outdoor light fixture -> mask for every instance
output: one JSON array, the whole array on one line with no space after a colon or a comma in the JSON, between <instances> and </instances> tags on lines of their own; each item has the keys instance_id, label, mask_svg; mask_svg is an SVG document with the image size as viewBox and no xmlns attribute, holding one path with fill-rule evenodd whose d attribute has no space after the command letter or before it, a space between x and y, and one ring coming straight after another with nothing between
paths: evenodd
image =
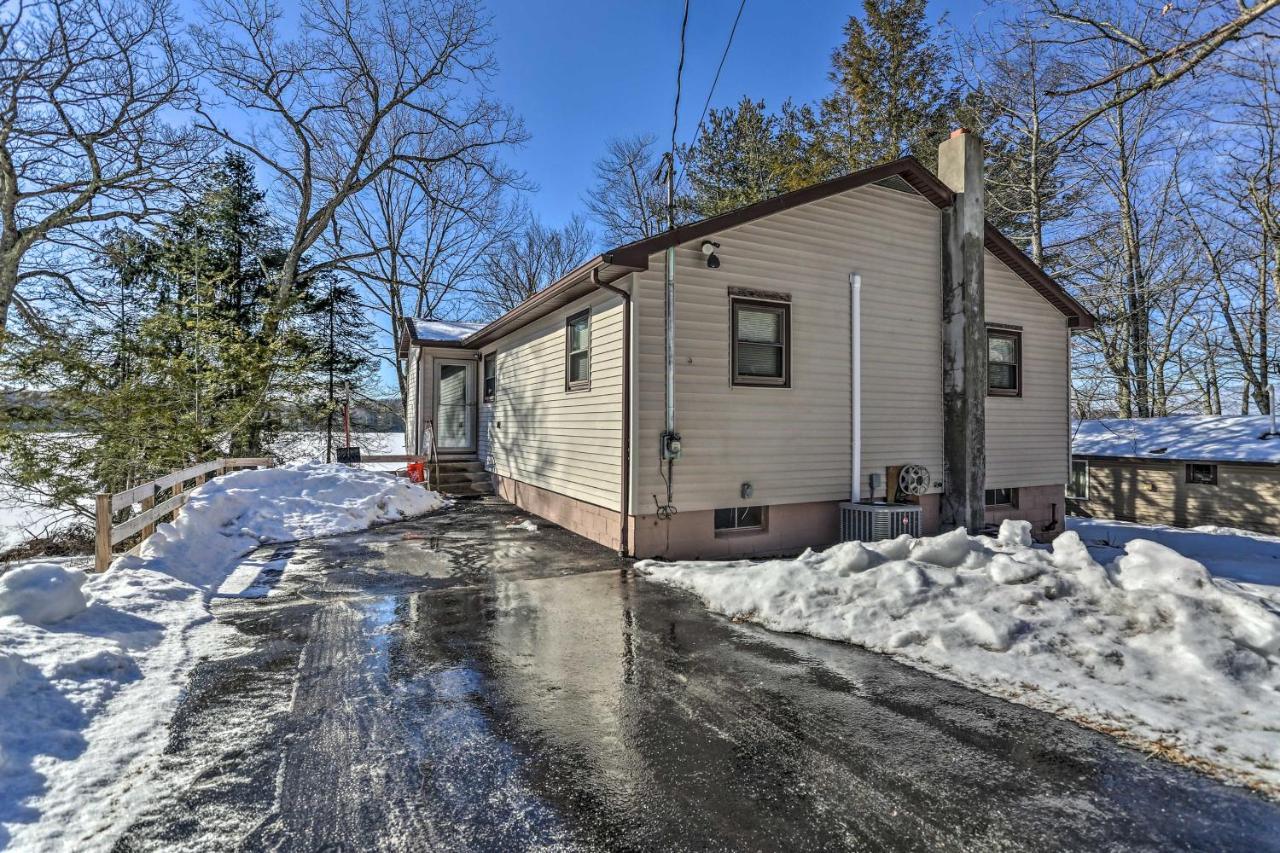
<instances>
[{"instance_id":1,"label":"outdoor light fixture","mask_svg":"<svg viewBox=\"0 0 1280 853\"><path fill-rule=\"evenodd\" d=\"M702 243L701 248L702 252L707 256L706 264L709 269L718 269L720 266L720 261L715 252L721 245L717 242L707 240Z\"/></svg>"}]
</instances>

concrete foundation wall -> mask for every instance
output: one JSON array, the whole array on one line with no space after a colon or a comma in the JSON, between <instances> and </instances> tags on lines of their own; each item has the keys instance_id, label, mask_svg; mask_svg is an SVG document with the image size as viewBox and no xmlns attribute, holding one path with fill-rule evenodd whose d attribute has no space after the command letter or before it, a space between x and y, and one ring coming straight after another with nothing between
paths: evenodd
<instances>
[{"instance_id":1,"label":"concrete foundation wall","mask_svg":"<svg viewBox=\"0 0 1280 853\"><path fill-rule=\"evenodd\" d=\"M807 548L822 549L835 544L839 538L839 501L822 501L769 506L765 530L716 534L712 509L680 512L665 522L652 515L630 516L628 522L629 551L638 558L693 559L728 559L795 554ZM618 512L506 477L493 476L497 495L526 511L615 550L621 545ZM1061 532L1065 500L1064 485L1020 487L1018 508L988 508L985 521L994 525L1009 517L1031 521L1036 539L1046 542ZM939 532L940 495L930 494L922 497L922 535L933 535ZM1057 524L1050 530L1043 529L1054 519Z\"/></svg>"},{"instance_id":2,"label":"concrete foundation wall","mask_svg":"<svg viewBox=\"0 0 1280 853\"><path fill-rule=\"evenodd\" d=\"M582 536L614 549L620 548L620 513L611 510L506 477L494 474L493 479L496 493L502 498L526 511L552 522Z\"/></svg>"}]
</instances>

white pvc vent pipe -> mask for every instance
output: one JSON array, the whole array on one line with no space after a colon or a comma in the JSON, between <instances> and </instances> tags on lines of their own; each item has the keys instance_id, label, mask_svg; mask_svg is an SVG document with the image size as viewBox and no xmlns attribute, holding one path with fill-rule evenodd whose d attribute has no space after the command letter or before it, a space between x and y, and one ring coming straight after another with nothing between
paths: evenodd
<instances>
[{"instance_id":1,"label":"white pvc vent pipe","mask_svg":"<svg viewBox=\"0 0 1280 853\"><path fill-rule=\"evenodd\" d=\"M861 395L862 391L861 370L861 276L857 273L851 273L849 279L850 285L851 337L851 424L852 440L851 501L857 504L861 499L861 452L862 448L861 425Z\"/></svg>"}]
</instances>

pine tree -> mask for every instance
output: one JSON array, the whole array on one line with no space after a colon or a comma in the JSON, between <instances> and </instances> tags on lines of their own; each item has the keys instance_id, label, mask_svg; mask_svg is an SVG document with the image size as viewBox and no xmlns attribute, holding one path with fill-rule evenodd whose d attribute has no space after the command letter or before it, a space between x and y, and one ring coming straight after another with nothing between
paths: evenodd
<instances>
[{"instance_id":1,"label":"pine tree","mask_svg":"<svg viewBox=\"0 0 1280 853\"><path fill-rule=\"evenodd\" d=\"M926 19L926 0L863 0L863 19L851 15L844 28L845 42L833 53L830 77L835 90L821 102L819 119L823 169L829 175L842 174L912 154L931 167L936 163L936 148L956 115L958 96L948 51L932 34Z\"/></svg>"},{"instance_id":2,"label":"pine tree","mask_svg":"<svg viewBox=\"0 0 1280 853\"><path fill-rule=\"evenodd\" d=\"M330 368L339 383L359 384L373 371L364 344L372 333L351 289L327 277L311 276L292 292L281 326L268 336L262 329L284 253L248 164L234 153L213 166L192 200L152 233L120 230L110 234L99 256L91 287L103 309L78 312L55 330L16 337L0 355L0 374L46 392L36 400L19 399L0 413L0 452L10 463L0 474L0 486L20 486L52 508L84 509L84 499L98 489L118 491L167 471L220 455L265 455L289 413L327 411ZM265 388L257 381L266 366L272 382ZM331 338L329 318L339 317ZM53 423L57 430L30 428Z\"/></svg>"}]
</instances>

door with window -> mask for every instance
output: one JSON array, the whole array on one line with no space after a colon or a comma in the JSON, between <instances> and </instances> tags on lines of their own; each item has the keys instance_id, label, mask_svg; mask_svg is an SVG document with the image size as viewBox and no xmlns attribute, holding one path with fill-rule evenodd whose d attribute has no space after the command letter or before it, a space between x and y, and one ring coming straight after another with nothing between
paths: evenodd
<instances>
[{"instance_id":1,"label":"door with window","mask_svg":"<svg viewBox=\"0 0 1280 853\"><path fill-rule=\"evenodd\" d=\"M438 453L472 452L476 450L475 362L469 361L455 361L436 359L435 364L435 408L434 419Z\"/></svg>"}]
</instances>

